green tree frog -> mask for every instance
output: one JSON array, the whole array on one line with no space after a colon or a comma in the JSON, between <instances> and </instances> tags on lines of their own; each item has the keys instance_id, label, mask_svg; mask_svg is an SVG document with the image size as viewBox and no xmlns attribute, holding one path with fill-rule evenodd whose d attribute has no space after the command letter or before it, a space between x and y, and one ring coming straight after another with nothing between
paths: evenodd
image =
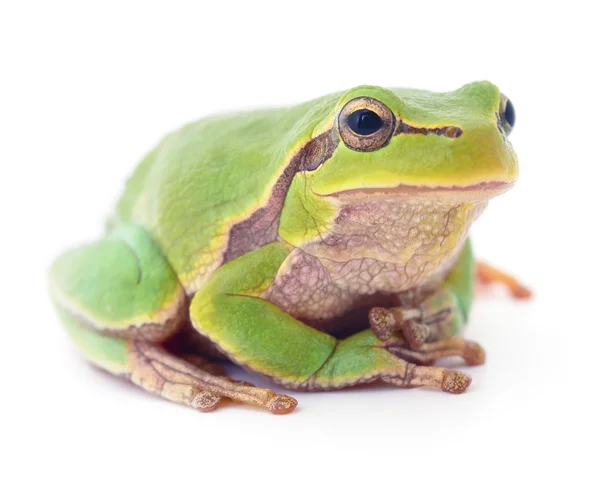
<instances>
[{"instance_id":1,"label":"green tree frog","mask_svg":"<svg viewBox=\"0 0 600 483\"><path fill-rule=\"evenodd\" d=\"M515 118L513 104L490 82L475 82L449 93L364 85L291 107L209 117L187 125L165 137L141 162L129 180L102 239L62 254L50 269L51 295L66 330L85 357L95 365L167 399L205 411L216 409L224 398L261 406L276 414L291 413L298 403L294 398L228 378L214 360L226 359L292 390L323 391L380 381L401 387L430 386L451 393L463 393L472 381L466 373L432 365L440 357L460 356L470 365L482 364L486 355L480 346L459 336L468 317L477 272L468 236L469 228L490 199L508 190L518 177L517 158L508 140ZM520 296L527 293L516 281L487 266L479 267L482 281L503 280Z\"/></svg>"}]
</instances>

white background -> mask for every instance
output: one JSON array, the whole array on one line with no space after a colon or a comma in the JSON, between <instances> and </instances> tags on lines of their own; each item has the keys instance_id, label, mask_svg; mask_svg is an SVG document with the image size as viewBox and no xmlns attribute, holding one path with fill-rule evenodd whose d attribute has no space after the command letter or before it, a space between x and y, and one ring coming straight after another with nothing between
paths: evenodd
<instances>
[{"instance_id":1,"label":"white background","mask_svg":"<svg viewBox=\"0 0 600 483\"><path fill-rule=\"evenodd\" d=\"M590 2L433 2L372 2L214 2L203 4L108 2L5 2L0 9L0 109L1 309L0 472L1 481L202 481L206 480L447 481L598 481L599 377L596 349L600 334L598 209L599 137L598 15ZM46 292L45 273L52 258L66 247L101 235L104 219L137 161L165 133L183 123L216 111L294 103L364 83L448 91L480 78L492 80L513 100L518 117L511 139L520 159L523 176L514 191L494 201L473 229L478 255L516 274L535 289L536 298L530 303L515 303L500 289L476 302L467 336L480 342L489 352L486 366L468 369L475 381L467 394L454 396L430 390L368 389L296 396L301 403L295 414L280 418L256 409L231 405L207 415L157 399L84 363L68 340L52 310Z\"/></svg>"}]
</instances>

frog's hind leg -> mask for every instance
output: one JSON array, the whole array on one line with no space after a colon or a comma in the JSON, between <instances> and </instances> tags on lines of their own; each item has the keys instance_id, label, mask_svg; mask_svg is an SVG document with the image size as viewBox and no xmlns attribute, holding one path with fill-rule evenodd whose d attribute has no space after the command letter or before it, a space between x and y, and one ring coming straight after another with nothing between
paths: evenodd
<instances>
[{"instance_id":1,"label":"frog's hind leg","mask_svg":"<svg viewBox=\"0 0 600 483\"><path fill-rule=\"evenodd\" d=\"M512 296L519 299L528 299L532 297L532 291L512 276L484 262L478 261L476 267L476 281L482 285L488 285L494 283L499 283L505 285L509 290Z\"/></svg>"},{"instance_id":2,"label":"frog's hind leg","mask_svg":"<svg viewBox=\"0 0 600 483\"><path fill-rule=\"evenodd\" d=\"M214 368L197 359L190 363L164 349L161 344L178 331L189 317L188 304L182 287L160 249L143 229L135 226L122 226L107 237L97 242L66 253L53 264L50 274L51 293L62 321L70 336L89 361L113 374L124 377L148 391L173 401L205 411L214 410L225 397L265 407L274 413L291 412L297 404L294 399L216 374Z\"/></svg>"},{"instance_id":3,"label":"frog's hind leg","mask_svg":"<svg viewBox=\"0 0 600 483\"><path fill-rule=\"evenodd\" d=\"M275 414L284 414L294 411L298 401L288 396L276 394L269 389L257 388L248 383L228 379L221 368L195 355L189 361L168 352L158 344L142 340L128 340L97 332L87 327L66 311L59 309L59 314L63 323L69 334L87 360L93 364L113 374L127 379L149 392L174 402L192 407L201 411L206 412L216 409L225 398L264 407Z\"/></svg>"},{"instance_id":4,"label":"frog's hind leg","mask_svg":"<svg viewBox=\"0 0 600 483\"><path fill-rule=\"evenodd\" d=\"M246 382L232 380L222 375L217 375L214 367L207 361L200 361L197 355L192 363L169 353L157 345L143 341L130 341L129 346L131 380L149 391L176 402L194 407L203 411L210 411L216 409L224 397L240 402L263 407L275 414L285 414L293 411L297 405L297 401L289 396L277 394L268 389L256 387Z\"/></svg>"}]
</instances>

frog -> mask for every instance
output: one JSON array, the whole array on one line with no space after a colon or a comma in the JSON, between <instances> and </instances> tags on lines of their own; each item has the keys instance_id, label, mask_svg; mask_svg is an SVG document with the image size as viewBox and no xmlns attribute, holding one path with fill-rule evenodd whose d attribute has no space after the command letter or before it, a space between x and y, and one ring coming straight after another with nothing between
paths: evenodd
<instances>
[{"instance_id":1,"label":"frog","mask_svg":"<svg viewBox=\"0 0 600 483\"><path fill-rule=\"evenodd\" d=\"M469 229L491 199L508 191L518 179L518 159L508 139L516 121L513 103L492 83L479 80L449 92L362 85L293 106L215 115L191 122L167 135L142 160L131 175L100 239L71 249L56 258L49 271L49 291L59 317L70 338L89 362L158 396L203 411L211 411L230 401L262 407L274 414L290 414L299 404L294 397L229 377L222 362L237 365L291 391L327 391L374 383L406 388L430 386L451 394L465 393L472 380L466 372L434 365L438 359L456 355L471 367L485 362L485 350L463 336L478 281L505 283L516 297L529 297L529 290L504 272L474 261Z\"/></svg>"}]
</instances>

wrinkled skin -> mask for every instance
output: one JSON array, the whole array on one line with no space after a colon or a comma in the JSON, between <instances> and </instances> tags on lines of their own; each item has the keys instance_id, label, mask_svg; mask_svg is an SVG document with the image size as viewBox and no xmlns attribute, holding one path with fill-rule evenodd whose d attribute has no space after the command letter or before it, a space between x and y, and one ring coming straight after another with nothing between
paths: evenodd
<instances>
[{"instance_id":1,"label":"wrinkled skin","mask_svg":"<svg viewBox=\"0 0 600 483\"><path fill-rule=\"evenodd\" d=\"M292 389L327 390L380 380L402 387L434 386L455 394L467 389L471 378L462 372L431 366L437 358L455 355L474 365L484 363L483 348L459 337L466 322L473 294L475 266L468 238L469 228L490 199L508 190L517 178L517 159L507 138L514 123L512 106L493 84L479 81L448 93L362 86L292 107L205 118L170 134L144 158L130 180L101 241L66 252L54 262L50 275L51 292L63 323L84 356L94 364L166 398L204 411L215 409L224 398L260 405L277 414L291 412L297 404L293 398L229 379L206 359L226 358ZM478 271L484 282L500 280L526 295L522 286L486 265Z\"/></svg>"}]
</instances>

